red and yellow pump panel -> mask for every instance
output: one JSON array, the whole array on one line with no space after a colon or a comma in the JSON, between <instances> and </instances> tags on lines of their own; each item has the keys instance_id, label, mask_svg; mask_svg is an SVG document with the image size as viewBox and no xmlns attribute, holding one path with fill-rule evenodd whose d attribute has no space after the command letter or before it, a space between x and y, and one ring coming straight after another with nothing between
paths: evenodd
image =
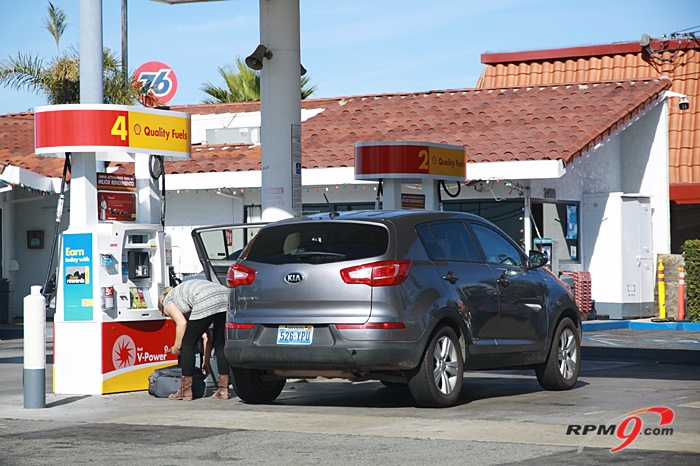
<instances>
[{"instance_id":1,"label":"red and yellow pump panel","mask_svg":"<svg viewBox=\"0 0 700 466\"><path fill-rule=\"evenodd\" d=\"M355 144L355 178L361 180L376 180L381 178L424 179L433 179L455 181L462 181L466 179L466 155L464 147L423 142L368 142Z\"/></svg>"},{"instance_id":2,"label":"red and yellow pump panel","mask_svg":"<svg viewBox=\"0 0 700 466\"><path fill-rule=\"evenodd\" d=\"M144 153L186 159L191 157L191 137L190 116L186 113L139 107L101 104L68 104L37 107L35 111L35 154L51 156L63 152L115 152Z\"/></svg>"}]
</instances>

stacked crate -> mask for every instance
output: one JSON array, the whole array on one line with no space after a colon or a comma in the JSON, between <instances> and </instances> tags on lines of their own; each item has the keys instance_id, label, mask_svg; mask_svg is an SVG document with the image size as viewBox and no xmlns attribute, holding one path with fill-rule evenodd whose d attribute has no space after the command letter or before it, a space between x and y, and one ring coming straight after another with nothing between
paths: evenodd
<instances>
[{"instance_id":1,"label":"stacked crate","mask_svg":"<svg viewBox=\"0 0 700 466\"><path fill-rule=\"evenodd\" d=\"M568 272L562 272L562 274L573 276L574 280L574 287L573 291L575 299L584 320L592 310L591 276L590 272Z\"/></svg>"}]
</instances>

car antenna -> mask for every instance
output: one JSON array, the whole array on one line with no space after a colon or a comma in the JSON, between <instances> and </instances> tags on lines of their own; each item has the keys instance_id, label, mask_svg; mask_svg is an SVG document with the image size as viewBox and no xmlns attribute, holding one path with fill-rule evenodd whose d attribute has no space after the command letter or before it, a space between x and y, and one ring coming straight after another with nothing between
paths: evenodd
<instances>
[{"instance_id":1,"label":"car antenna","mask_svg":"<svg viewBox=\"0 0 700 466\"><path fill-rule=\"evenodd\" d=\"M330 202L328 198L324 192L323 195L325 199L329 209L329 217L332 219L337 218L335 217L339 216L339 213L334 210L333 206Z\"/></svg>"}]
</instances>

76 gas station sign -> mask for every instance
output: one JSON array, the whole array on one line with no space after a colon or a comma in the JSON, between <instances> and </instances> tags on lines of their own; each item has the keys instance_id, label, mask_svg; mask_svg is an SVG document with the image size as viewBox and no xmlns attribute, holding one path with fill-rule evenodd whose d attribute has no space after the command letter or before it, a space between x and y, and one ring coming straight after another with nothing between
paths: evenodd
<instances>
[{"instance_id":1,"label":"76 gas station sign","mask_svg":"<svg viewBox=\"0 0 700 466\"><path fill-rule=\"evenodd\" d=\"M174 71L167 65L161 62L155 61L150 61L140 66L136 71L134 75L134 79L142 83L144 87L149 89L158 100L162 104L168 103L174 96L177 90L178 82Z\"/></svg>"},{"instance_id":2,"label":"76 gas station sign","mask_svg":"<svg viewBox=\"0 0 700 466\"><path fill-rule=\"evenodd\" d=\"M69 104L39 107L35 108L35 153L49 155L61 152L101 152L116 151L134 153L144 153L181 158L190 158L191 144L190 116L186 113L137 107L100 104Z\"/></svg>"}]
</instances>

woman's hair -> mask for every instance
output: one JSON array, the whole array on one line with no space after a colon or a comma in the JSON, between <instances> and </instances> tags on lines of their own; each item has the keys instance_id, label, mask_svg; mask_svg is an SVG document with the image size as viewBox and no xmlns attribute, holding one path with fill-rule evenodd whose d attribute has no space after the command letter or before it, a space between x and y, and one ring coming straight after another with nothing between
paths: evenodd
<instances>
[{"instance_id":1,"label":"woman's hair","mask_svg":"<svg viewBox=\"0 0 700 466\"><path fill-rule=\"evenodd\" d=\"M164 313L164 301L166 296L172 291L172 287L165 287L159 297L158 302L158 307L161 312Z\"/></svg>"}]
</instances>

